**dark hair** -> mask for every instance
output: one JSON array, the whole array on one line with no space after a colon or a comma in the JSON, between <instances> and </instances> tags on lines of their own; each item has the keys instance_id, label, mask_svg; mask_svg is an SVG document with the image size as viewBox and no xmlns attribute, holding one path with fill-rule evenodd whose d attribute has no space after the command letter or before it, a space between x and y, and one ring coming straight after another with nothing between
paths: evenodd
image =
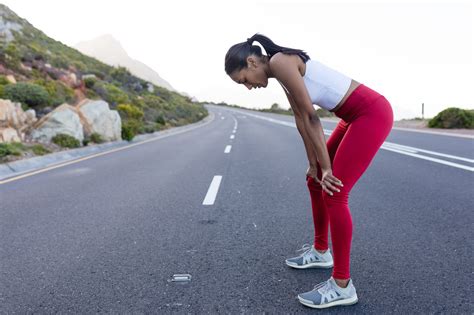
<instances>
[{"instance_id":1,"label":"dark hair","mask_svg":"<svg viewBox=\"0 0 474 315\"><path fill-rule=\"evenodd\" d=\"M311 58L302 50L285 47L277 45L269 38L261 34L256 33L244 42L236 44L230 47L225 57L225 72L229 75L235 71L247 67L247 62L246 60L248 56L254 54L258 57L263 57L261 47L251 44L255 41L259 42L265 50L269 58L279 52L286 54L295 54L302 58L305 63Z\"/></svg>"}]
</instances>

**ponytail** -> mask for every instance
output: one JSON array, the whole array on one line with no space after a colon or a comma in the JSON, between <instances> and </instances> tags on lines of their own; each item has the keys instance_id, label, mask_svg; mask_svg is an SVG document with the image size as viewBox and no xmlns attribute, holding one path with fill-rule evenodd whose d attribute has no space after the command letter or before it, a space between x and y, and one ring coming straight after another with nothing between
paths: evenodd
<instances>
[{"instance_id":1,"label":"ponytail","mask_svg":"<svg viewBox=\"0 0 474 315\"><path fill-rule=\"evenodd\" d=\"M269 58L279 52L286 54L297 54L305 63L311 58L302 50L290 48L277 45L269 38L261 34L256 33L251 37L247 39L247 41L233 45L228 51L225 57L225 70L228 75L237 70L241 70L247 66L247 62L246 60L248 56L254 54L258 57L262 57L263 55L260 47L252 44L255 41L259 42L263 47Z\"/></svg>"}]
</instances>

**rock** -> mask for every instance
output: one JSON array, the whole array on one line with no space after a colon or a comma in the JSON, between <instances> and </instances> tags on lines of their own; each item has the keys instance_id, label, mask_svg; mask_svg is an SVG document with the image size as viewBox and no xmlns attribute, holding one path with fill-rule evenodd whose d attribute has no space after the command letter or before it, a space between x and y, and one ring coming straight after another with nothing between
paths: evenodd
<instances>
[{"instance_id":1,"label":"rock","mask_svg":"<svg viewBox=\"0 0 474 315\"><path fill-rule=\"evenodd\" d=\"M15 84L17 83L15 77L12 75L7 75L6 78L10 83Z\"/></svg>"},{"instance_id":2,"label":"rock","mask_svg":"<svg viewBox=\"0 0 474 315\"><path fill-rule=\"evenodd\" d=\"M25 113L22 108L20 103L14 103L9 100L0 99L0 142L10 142L14 139L13 141L23 141L25 137L25 133L28 128L38 119L36 119L34 110L30 110ZM16 135L12 134L16 132Z\"/></svg>"},{"instance_id":3,"label":"rock","mask_svg":"<svg viewBox=\"0 0 474 315\"><path fill-rule=\"evenodd\" d=\"M84 138L83 127L78 113L76 108L68 104L63 104L58 107L35 123L33 127L34 129L31 133L32 140L44 143L49 143L54 136L60 133L67 134L77 139L82 143Z\"/></svg>"},{"instance_id":4,"label":"rock","mask_svg":"<svg viewBox=\"0 0 474 315\"><path fill-rule=\"evenodd\" d=\"M16 142L20 142L22 141L20 137L19 136L18 132L14 129L10 127L6 128L0 128L0 143L6 142L7 143Z\"/></svg>"},{"instance_id":5,"label":"rock","mask_svg":"<svg viewBox=\"0 0 474 315\"><path fill-rule=\"evenodd\" d=\"M77 106L84 128L84 132L88 137L93 133L98 133L106 141L122 140L121 135L121 127L122 129L121 119L118 111L109 109L108 103L102 100L92 100L86 99L77 105Z\"/></svg>"}]
</instances>

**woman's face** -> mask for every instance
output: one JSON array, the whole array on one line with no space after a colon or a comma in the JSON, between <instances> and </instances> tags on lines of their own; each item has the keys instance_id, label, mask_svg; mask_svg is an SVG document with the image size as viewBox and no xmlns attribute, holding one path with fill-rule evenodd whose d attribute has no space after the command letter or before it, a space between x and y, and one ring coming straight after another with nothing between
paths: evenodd
<instances>
[{"instance_id":1,"label":"woman's face","mask_svg":"<svg viewBox=\"0 0 474 315\"><path fill-rule=\"evenodd\" d=\"M252 55L247 58L247 68L244 68L239 71L234 71L230 76L236 83L243 84L250 90L253 88L265 88L268 84L268 77L265 71L265 64L261 62L259 58Z\"/></svg>"}]
</instances>

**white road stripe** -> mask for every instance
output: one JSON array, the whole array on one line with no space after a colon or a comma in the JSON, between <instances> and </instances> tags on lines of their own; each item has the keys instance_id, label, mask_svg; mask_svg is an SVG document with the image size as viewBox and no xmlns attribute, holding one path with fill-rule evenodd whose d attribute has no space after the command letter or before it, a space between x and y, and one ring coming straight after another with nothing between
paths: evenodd
<instances>
[{"instance_id":1,"label":"white road stripe","mask_svg":"<svg viewBox=\"0 0 474 315\"><path fill-rule=\"evenodd\" d=\"M234 139L235 137L236 136L232 135L231 134L230 139Z\"/></svg>"},{"instance_id":2,"label":"white road stripe","mask_svg":"<svg viewBox=\"0 0 474 315\"><path fill-rule=\"evenodd\" d=\"M438 159L420 155L415 154L408 152L402 151L395 149L389 148L385 148L385 150L392 151L398 153L407 155L415 157L421 159L423 159L431 161L450 166L466 170L473 172L474 171L474 167L471 167L451 162Z\"/></svg>"},{"instance_id":3,"label":"white road stripe","mask_svg":"<svg viewBox=\"0 0 474 315\"><path fill-rule=\"evenodd\" d=\"M388 142L385 142L385 144L388 144L393 147L397 149L404 150L414 150L418 152L422 152L430 154L444 157L452 159L455 159L471 163L474 163L474 159L470 159L456 156L447 154L440 153L432 151L417 148Z\"/></svg>"},{"instance_id":4,"label":"white road stripe","mask_svg":"<svg viewBox=\"0 0 474 315\"><path fill-rule=\"evenodd\" d=\"M412 153L416 153L419 151L415 150L409 149L396 146L393 145L385 142L382 146L383 149L390 148L397 150L404 151Z\"/></svg>"},{"instance_id":5,"label":"white road stripe","mask_svg":"<svg viewBox=\"0 0 474 315\"><path fill-rule=\"evenodd\" d=\"M207 193L203 202L203 205L213 205L215 201L219 188L222 178L223 177L219 175L215 175L217 176L214 176Z\"/></svg>"},{"instance_id":6,"label":"white road stripe","mask_svg":"<svg viewBox=\"0 0 474 315\"><path fill-rule=\"evenodd\" d=\"M229 153L231 150L231 145L227 145L225 149L224 153Z\"/></svg>"}]
</instances>

